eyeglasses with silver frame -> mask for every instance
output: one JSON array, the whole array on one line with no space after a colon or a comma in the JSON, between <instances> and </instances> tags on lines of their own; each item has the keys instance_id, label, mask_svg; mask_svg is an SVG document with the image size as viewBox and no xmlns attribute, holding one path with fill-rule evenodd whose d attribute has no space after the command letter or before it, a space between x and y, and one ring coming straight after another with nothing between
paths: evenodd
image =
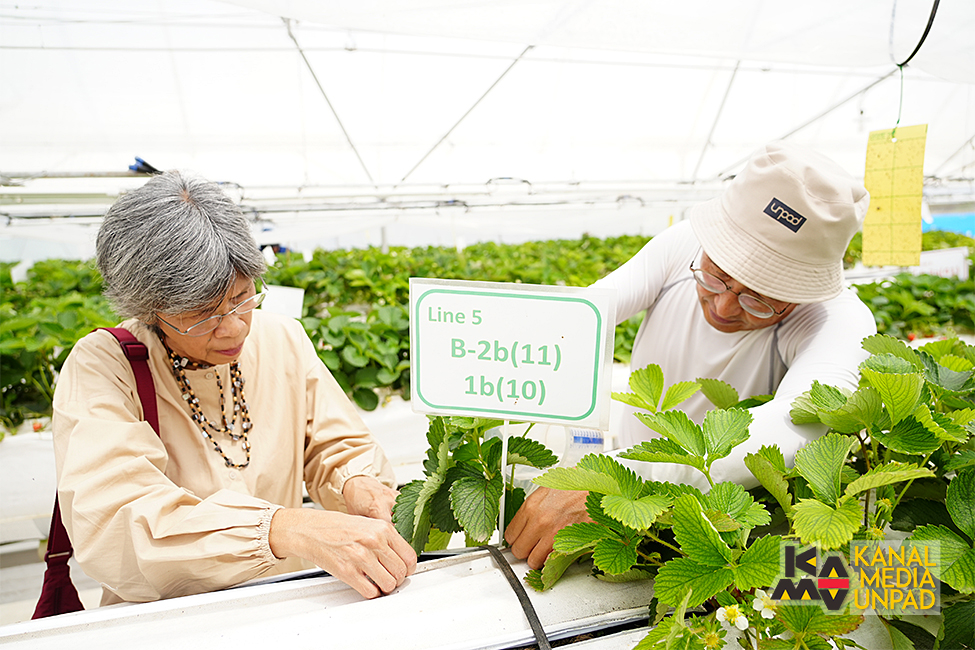
<instances>
[{"instance_id":1,"label":"eyeglasses with silver frame","mask_svg":"<svg viewBox=\"0 0 975 650\"><path fill-rule=\"evenodd\" d=\"M781 310L777 311L770 305L757 297L732 290L725 281L710 273L699 268L694 268L692 262L690 269L696 282L704 289L715 294L730 292L736 295L740 306L747 313L758 318L767 319L782 314L788 309L788 305Z\"/></svg>"},{"instance_id":2,"label":"eyeglasses with silver frame","mask_svg":"<svg viewBox=\"0 0 975 650\"><path fill-rule=\"evenodd\" d=\"M159 320L175 331L183 335L191 337L196 337L203 336L212 332L218 327L224 318L233 314L240 315L248 313L252 311L262 304L267 295L267 288L265 287L262 291L243 301L226 313L213 315L194 324L184 330L179 329L161 318Z\"/></svg>"}]
</instances>

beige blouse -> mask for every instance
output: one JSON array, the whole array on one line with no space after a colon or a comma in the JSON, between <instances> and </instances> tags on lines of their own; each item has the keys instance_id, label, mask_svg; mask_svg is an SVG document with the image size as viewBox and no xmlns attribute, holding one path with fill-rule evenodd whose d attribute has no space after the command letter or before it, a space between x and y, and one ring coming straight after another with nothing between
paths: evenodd
<instances>
[{"instance_id":1,"label":"beige blouse","mask_svg":"<svg viewBox=\"0 0 975 650\"><path fill-rule=\"evenodd\" d=\"M393 488L396 484L391 465L344 393L316 355L313 345L297 321L257 310L239 361L244 381L244 393L252 422L250 466L240 469L229 468L190 417L190 411L173 376L164 346L150 329L134 319L121 324L148 347L162 438L145 422L132 370L117 341L108 332L96 331L79 341L62 367L55 394L53 423L60 507L78 561L85 573L104 585L102 605L123 601L144 601L215 590L256 578L311 567L298 558L279 560L269 551L268 536L271 517L278 507L301 507L303 481L311 497L327 509L344 510L342 487L350 477L370 474ZM207 419L220 423L218 374L225 390L228 419L233 408L228 364L185 373ZM244 450L226 434L212 434L233 462L244 462Z\"/></svg>"}]
</instances>

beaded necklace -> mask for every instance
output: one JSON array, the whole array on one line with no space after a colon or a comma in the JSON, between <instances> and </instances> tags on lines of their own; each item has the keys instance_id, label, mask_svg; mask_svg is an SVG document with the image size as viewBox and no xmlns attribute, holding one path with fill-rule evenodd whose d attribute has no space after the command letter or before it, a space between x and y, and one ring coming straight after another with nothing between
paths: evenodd
<instances>
[{"instance_id":1,"label":"beaded necklace","mask_svg":"<svg viewBox=\"0 0 975 650\"><path fill-rule=\"evenodd\" d=\"M224 460L227 467L241 469L249 465L251 448L248 439L248 433L252 426L243 390L244 380L237 360L230 364L231 391L234 410L232 420L228 423L225 406L225 395L220 373L215 371L221 414L221 426L216 425L206 418L185 374L185 368L190 362L187 358L179 356L163 342L169 356L173 373L181 391L183 400L189 405L191 416L215 450ZM228 434L232 442L241 441L241 445L246 454L244 463L236 463L227 455L212 434L213 434ZM234 430L238 415L241 421L241 432L237 434Z\"/></svg>"}]
</instances>

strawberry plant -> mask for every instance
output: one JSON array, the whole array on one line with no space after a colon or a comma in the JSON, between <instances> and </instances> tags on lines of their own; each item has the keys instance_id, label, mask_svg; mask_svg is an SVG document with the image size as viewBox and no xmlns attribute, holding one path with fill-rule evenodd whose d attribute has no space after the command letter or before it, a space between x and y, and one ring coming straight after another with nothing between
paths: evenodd
<instances>
[{"instance_id":1,"label":"strawberry plant","mask_svg":"<svg viewBox=\"0 0 975 650\"><path fill-rule=\"evenodd\" d=\"M801 449L790 469L778 447L770 444L745 457L745 464L761 485L750 492L735 483L713 483L709 467L749 437L750 415L731 387L712 380L678 383L664 391L663 376L655 365L636 372L629 383L633 392L613 396L647 411L636 415L659 436L619 454L623 458L652 463L679 463L696 468L711 485L706 494L690 486L646 481L608 455L588 455L573 468L552 468L534 481L551 488L588 491L587 509L592 521L568 526L556 534L554 550L541 570L530 572L526 580L538 590L552 587L572 561L590 557L597 578L620 580L655 577L656 625L637 648L721 648L730 629L745 647L807 649L850 646L852 642L842 636L858 628L864 617L848 603L844 611L825 613L821 608L771 599L772 586L780 571L780 544L785 540L847 554L852 542L884 539L909 532L908 542L938 542L942 557L935 571L941 587L940 629L936 637L895 612L883 612L884 645L895 647L974 647L972 623L975 599L975 348L955 339L930 343L916 350L889 336L877 335L863 340L870 357L860 365L860 384L854 392L817 383L792 404L793 422L826 424L829 432ZM709 398L725 407L708 413L699 426L674 407L704 385ZM695 617L685 618L688 608L699 608Z\"/></svg>"},{"instance_id":2,"label":"strawberry plant","mask_svg":"<svg viewBox=\"0 0 975 650\"><path fill-rule=\"evenodd\" d=\"M500 436L489 436L488 432L503 424L503 421L477 418L431 416L427 439L430 445L424 465L424 479L412 481L400 489L393 511L393 521L397 530L417 551L445 549L452 533L464 532L468 546L486 545L498 524L502 491L505 495L505 519L506 525L524 501L526 492L521 488L512 486L502 470L502 440ZM557 457L542 444L524 435L508 438L505 467L524 465L540 469L550 467L558 461Z\"/></svg>"}]
</instances>

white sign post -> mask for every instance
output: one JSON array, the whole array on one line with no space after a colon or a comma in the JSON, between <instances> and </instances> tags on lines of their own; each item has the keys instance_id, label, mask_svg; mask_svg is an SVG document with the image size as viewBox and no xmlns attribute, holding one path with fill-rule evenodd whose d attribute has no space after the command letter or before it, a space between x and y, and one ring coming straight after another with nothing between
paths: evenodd
<instances>
[{"instance_id":1,"label":"white sign post","mask_svg":"<svg viewBox=\"0 0 975 650\"><path fill-rule=\"evenodd\" d=\"M410 278L411 392L413 411L452 416L462 415L503 419L501 468L506 466L509 419L570 425L607 430L615 325L615 291L602 289ZM499 512L499 539L503 539L505 506L503 490Z\"/></svg>"},{"instance_id":2,"label":"white sign post","mask_svg":"<svg viewBox=\"0 0 975 650\"><path fill-rule=\"evenodd\" d=\"M410 278L411 361L411 394L414 411L446 415L462 415L560 424L601 429L608 429L611 370L615 324L615 291L602 289Z\"/></svg>"}]
</instances>

